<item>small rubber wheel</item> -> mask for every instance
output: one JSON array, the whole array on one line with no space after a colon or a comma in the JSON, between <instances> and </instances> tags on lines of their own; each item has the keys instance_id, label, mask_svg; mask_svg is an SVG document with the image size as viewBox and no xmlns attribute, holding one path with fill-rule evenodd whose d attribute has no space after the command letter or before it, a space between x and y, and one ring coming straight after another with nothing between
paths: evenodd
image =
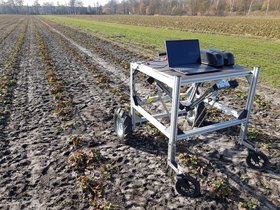
<instances>
[{"instance_id":1,"label":"small rubber wheel","mask_svg":"<svg viewBox=\"0 0 280 210\"><path fill-rule=\"evenodd\" d=\"M186 118L189 125L193 127L196 127L200 125L206 113L205 109L205 105L204 102L201 102L201 103L197 105L194 109L187 112Z\"/></svg>"},{"instance_id":2,"label":"small rubber wheel","mask_svg":"<svg viewBox=\"0 0 280 210\"><path fill-rule=\"evenodd\" d=\"M114 118L114 128L117 135L121 143L125 143L128 140L132 133L132 122L131 118L123 109L119 108L116 111L115 109Z\"/></svg>"},{"instance_id":3,"label":"small rubber wheel","mask_svg":"<svg viewBox=\"0 0 280 210\"><path fill-rule=\"evenodd\" d=\"M175 186L178 193L186 197L190 197L193 198L197 197L201 194L200 189L200 185L198 181L192 177L191 176L181 175L177 175L177 181Z\"/></svg>"},{"instance_id":4,"label":"small rubber wheel","mask_svg":"<svg viewBox=\"0 0 280 210\"><path fill-rule=\"evenodd\" d=\"M251 168L256 170L260 170L260 171L264 170L268 167L269 163L269 159L268 158L265 154L261 152L249 151L246 160L247 165Z\"/></svg>"}]
</instances>

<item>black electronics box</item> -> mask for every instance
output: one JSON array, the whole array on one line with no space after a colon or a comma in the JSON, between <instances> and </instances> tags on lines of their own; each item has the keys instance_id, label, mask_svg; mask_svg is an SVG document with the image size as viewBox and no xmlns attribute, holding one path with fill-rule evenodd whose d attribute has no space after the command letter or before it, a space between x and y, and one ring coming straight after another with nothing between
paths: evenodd
<instances>
[{"instance_id":1,"label":"black electronics box","mask_svg":"<svg viewBox=\"0 0 280 210\"><path fill-rule=\"evenodd\" d=\"M226 66L230 66L234 65L234 57L233 53L222 50L216 49L211 48L210 51L217 53L218 53L223 56L224 64Z\"/></svg>"},{"instance_id":2,"label":"black electronics box","mask_svg":"<svg viewBox=\"0 0 280 210\"><path fill-rule=\"evenodd\" d=\"M223 56L219 53L213 52L209 50L200 50L201 56L201 62L204 64L215 67L222 67L224 65L224 61Z\"/></svg>"}]
</instances>

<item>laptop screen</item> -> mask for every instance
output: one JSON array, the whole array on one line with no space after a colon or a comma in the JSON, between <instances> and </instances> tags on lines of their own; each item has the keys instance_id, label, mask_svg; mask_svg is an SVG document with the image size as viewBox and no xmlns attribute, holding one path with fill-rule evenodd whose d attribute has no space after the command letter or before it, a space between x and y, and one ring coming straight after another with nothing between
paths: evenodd
<instances>
[{"instance_id":1,"label":"laptop screen","mask_svg":"<svg viewBox=\"0 0 280 210\"><path fill-rule=\"evenodd\" d=\"M167 40L166 43L167 56L169 65L169 67L184 67L191 64L201 64L199 40Z\"/></svg>"}]
</instances>

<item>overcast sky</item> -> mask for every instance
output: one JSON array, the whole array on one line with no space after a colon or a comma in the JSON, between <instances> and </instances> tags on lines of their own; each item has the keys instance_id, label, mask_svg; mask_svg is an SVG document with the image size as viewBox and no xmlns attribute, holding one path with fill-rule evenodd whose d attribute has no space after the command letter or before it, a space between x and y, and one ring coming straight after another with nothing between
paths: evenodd
<instances>
[{"instance_id":1,"label":"overcast sky","mask_svg":"<svg viewBox=\"0 0 280 210\"><path fill-rule=\"evenodd\" d=\"M93 6L97 2L102 5L106 4L109 1L107 0L82 0L82 1L84 5L85 6L89 6L87 5ZM51 2L55 4L53 5L57 5L57 2L59 2L59 4L68 4L69 0L39 0L39 3L42 4L45 2ZM24 4L27 5L33 5L34 0L24 0Z\"/></svg>"}]
</instances>

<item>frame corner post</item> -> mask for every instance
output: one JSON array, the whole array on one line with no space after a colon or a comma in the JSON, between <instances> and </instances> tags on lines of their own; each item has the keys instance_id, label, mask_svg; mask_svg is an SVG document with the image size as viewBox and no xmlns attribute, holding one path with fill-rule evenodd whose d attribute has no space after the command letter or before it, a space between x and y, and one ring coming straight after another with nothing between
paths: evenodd
<instances>
[{"instance_id":1,"label":"frame corner post","mask_svg":"<svg viewBox=\"0 0 280 210\"><path fill-rule=\"evenodd\" d=\"M133 63L130 63L130 108L132 124L132 129L134 130L136 125L135 120L135 111L134 107L135 105L133 99L134 94L135 96L135 72L136 70L134 66L133 67Z\"/></svg>"},{"instance_id":2,"label":"frame corner post","mask_svg":"<svg viewBox=\"0 0 280 210\"><path fill-rule=\"evenodd\" d=\"M250 117L250 114L253 107L253 103L256 91L257 83L259 78L260 68L261 67L255 66L252 71L250 87L249 89L248 96L245 108L248 112L247 111L247 116L245 122L241 124L241 126L239 138L239 144L244 144L244 141L247 135L248 126ZM250 148L248 149L254 149L256 148L251 148L251 146L249 146ZM245 146L249 147L248 146L247 143Z\"/></svg>"},{"instance_id":3,"label":"frame corner post","mask_svg":"<svg viewBox=\"0 0 280 210\"><path fill-rule=\"evenodd\" d=\"M178 115L179 103L180 97L180 93L181 77L175 76L174 81L172 92L172 103L171 116L171 120L170 124L171 126L169 139L168 146L168 162L172 164L172 165L176 165L176 149L177 133Z\"/></svg>"}]
</instances>

